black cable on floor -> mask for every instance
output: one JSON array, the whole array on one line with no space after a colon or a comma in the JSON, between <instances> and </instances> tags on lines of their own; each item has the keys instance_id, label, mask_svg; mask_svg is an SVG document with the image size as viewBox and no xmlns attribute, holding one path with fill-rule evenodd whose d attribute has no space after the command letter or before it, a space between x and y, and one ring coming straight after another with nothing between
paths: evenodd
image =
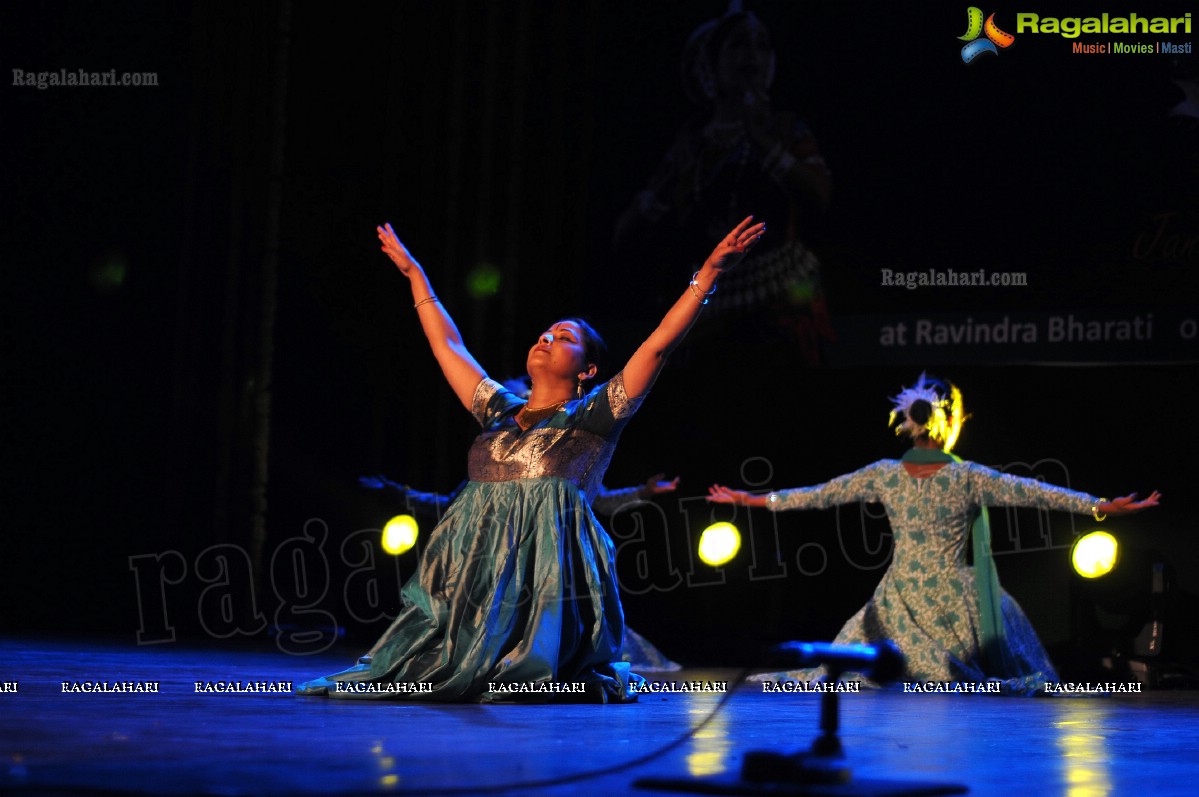
<instances>
[{"instance_id":1,"label":"black cable on floor","mask_svg":"<svg viewBox=\"0 0 1199 797\"><path fill-rule=\"evenodd\" d=\"M749 667L738 672L729 689L702 721L675 739L646 754L611 766L545 779L513 782L488 786L428 788L413 786L420 794L434 795L491 794L523 789L546 788L584 781L633 769L662 756L692 739L714 719L730 700L737 689L755 668Z\"/></svg>"}]
</instances>

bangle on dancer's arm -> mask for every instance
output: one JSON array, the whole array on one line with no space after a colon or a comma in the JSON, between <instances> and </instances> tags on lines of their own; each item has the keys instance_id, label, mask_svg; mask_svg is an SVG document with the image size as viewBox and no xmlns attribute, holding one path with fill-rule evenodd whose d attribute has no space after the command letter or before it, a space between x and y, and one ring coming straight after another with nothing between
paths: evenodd
<instances>
[{"instance_id":1,"label":"bangle on dancer's arm","mask_svg":"<svg viewBox=\"0 0 1199 797\"><path fill-rule=\"evenodd\" d=\"M777 509L780 499L779 493L775 492L770 492L765 498L765 506L770 509Z\"/></svg>"},{"instance_id":2,"label":"bangle on dancer's arm","mask_svg":"<svg viewBox=\"0 0 1199 797\"><path fill-rule=\"evenodd\" d=\"M1096 522L1101 522L1106 519L1107 515L1108 514L1100 512L1100 506L1109 502L1106 498L1100 498L1096 503L1092 505L1091 510L1092 515Z\"/></svg>"},{"instance_id":3,"label":"bangle on dancer's arm","mask_svg":"<svg viewBox=\"0 0 1199 797\"><path fill-rule=\"evenodd\" d=\"M432 302L438 302L439 300L436 295L431 295L417 302L413 305L414 309L419 308L421 305Z\"/></svg>"},{"instance_id":4,"label":"bangle on dancer's arm","mask_svg":"<svg viewBox=\"0 0 1199 797\"><path fill-rule=\"evenodd\" d=\"M710 290L705 292L700 289L698 280L699 274L698 269L693 275L689 285L689 290L701 305L706 305L709 301L709 297L715 293L717 286L714 279Z\"/></svg>"}]
</instances>

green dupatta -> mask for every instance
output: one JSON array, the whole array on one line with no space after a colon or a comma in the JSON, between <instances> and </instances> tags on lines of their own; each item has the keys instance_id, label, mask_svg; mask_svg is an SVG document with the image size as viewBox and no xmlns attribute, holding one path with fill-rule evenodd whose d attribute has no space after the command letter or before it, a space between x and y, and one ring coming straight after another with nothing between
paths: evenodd
<instances>
[{"instance_id":1,"label":"green dupatta","mask_svg":"<svg viewBox=\"0 0 1199 797\"><path fill-rule=\"evenodd\" d=\"M989 518L986 506L980 506L978 515L974 518L971 529L974 576L979 603L980 629L980 643L983 660L990 674L1002 677L1015 677L1020 674L1015 662L1011 660L1010 648L1007 644L1001 602L1002 594L992 553ZM922 464L963 462L957 455L936 449L910 448L902 457L903 463Z\"/></svg>"}]
</instances>

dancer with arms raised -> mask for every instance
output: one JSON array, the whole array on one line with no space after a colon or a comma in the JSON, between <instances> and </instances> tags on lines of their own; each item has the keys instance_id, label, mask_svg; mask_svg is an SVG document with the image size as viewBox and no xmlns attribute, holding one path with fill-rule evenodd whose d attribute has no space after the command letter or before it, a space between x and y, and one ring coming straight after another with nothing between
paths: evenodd
<instances>
[{"instance_id":1,"label":"dancer with arms raised","mask_svg":"<svg viewBox=\"0 0 1199 797\"><path fill-rule=\"evenodd\" d=\"M583 319L563 318L541 333L527 354L527 370L533 385L525 401L492 380L467 349L451 317L434 294L428 276L387 224L377 230L384 250L411 285L414 305L429 344L454 394L483 427L468 455L469 481L430 536L417 573L403 588L404 608L360 664L344 672L300 685L299 692L340 697L393 697L455 701L506 699L520 686L557 683L588 683L588 697L613 701L635 699L627 668L620 663L624 624L614 565L614 546L590 508L622 430L653 385L668 356L692 327L721 275L740 261L766 230L750 216L723 237L655 329L613 378L597 385L596 349L600 338ZM401 690L418 684L426 691Z\"/></svg>"}]
</instances>

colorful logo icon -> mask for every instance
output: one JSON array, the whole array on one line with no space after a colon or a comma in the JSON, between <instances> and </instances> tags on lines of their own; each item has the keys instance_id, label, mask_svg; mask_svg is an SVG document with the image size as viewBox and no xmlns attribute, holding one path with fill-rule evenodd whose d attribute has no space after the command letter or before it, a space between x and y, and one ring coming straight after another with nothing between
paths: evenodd
<instances>
[{"instance_id":1,"label":"colorful logo icon","mask_svg":"<svg viewBox=\"0 0 1199 797\"><path fill-rule=\"evenodd\" d=\"M984 53L998 54L998 48L1008 48L1014 41L1014 36L999 29L994 20L994 13L987 17L984 24L983 12L980 8L972 6L967 9L967 31L958 40L969 42L962 48L961 55L964 63L968 64ZM986 38L980 38L984 33Z\"/></svg>"}]
</instances>

